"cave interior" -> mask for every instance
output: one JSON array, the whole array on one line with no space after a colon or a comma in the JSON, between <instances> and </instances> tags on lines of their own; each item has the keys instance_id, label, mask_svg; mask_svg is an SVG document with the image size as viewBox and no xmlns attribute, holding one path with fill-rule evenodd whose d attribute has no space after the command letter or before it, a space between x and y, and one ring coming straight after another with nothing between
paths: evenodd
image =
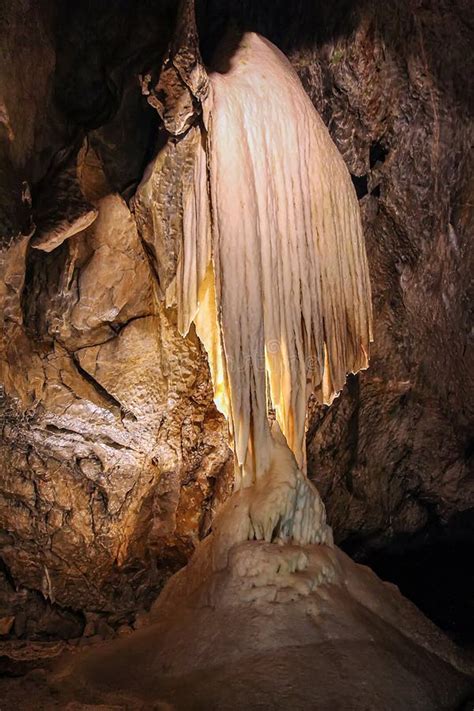
<instances>
[{"instance_id":1,"label":"cave interior","mask_svg":"<svg viewBox=\"0 0 474 711\"><path fill-rule=\"evenodd\" d=\"M167 290L182 262L183 196L195 180L193 152L218 125L205 123L207 74L231 77L232 46L225 64L215 64L223 38L260 37L284 53L344 163L360 218L370 279L373 325L369 367L346 367L347 381L329 405L310 394L305 413L304 465L311 490L318 491L338 552L322 562L305 548L308 570L321 566L328 591L344 583L360 604L355 563L367 566L382 580L393 584L434 626L437 647L454 650L439 655L461 675L455 683L444 668L438 673L445 697L436 706L427 680L417 708L470 709L474 628L474 539L473 158L472 147L474 18L470 0L333 0L194 0L3 0L0 10L0 213L2 330L0 410L0 687L8 708L99 708L66 703L112 704L101 708L288 708L310 708L307 696L252 696L255 684L273 688L264 651L250 650L232 706L223 689L235 689L217 663L200 668L210 641L198 636L213 622L192 614L191 586L215 576L215 619L225 626L232 594L249 605L235 571L250 569L244 540L228 556L229 580L205 558L218 558L236 474L234 450L223 408L215 407L216 370L198 322L190 319L183 338L179 309L166 301ZM116 698L117 675L134 676L132 659L152 658L154 623L171 651L158 700L156 688L143 681L144 697L132 684ZM393 701L389 690L409 681L391 680L365 698L354 692L352 708L409 709L408 700ZM291 634L272 641L276 673L305 690L312 673L307 657L300 660L301 678L278 655ZM334 593L334 616L360 621L358 613ZM180 645L195 635L194 666L181 658ZM319 709L338 708L348 700L342 696L321 696ZM255 540L262 571L276 552ZM301 624L287 599L280 627ZM273 116L262 105L262 135L272 134ZM362 679L365 672L343 655L340 664ZM222 210L240 195L238 180L222 203ZM253 630L247 607L242 609L242 630ZM299 571L300 562L283 558L277 565ZM404 647L390 637L391 654L402 656ZM327 159L328 182L335 181L335 168ZM104 688L90 669L103 668ZM203 171L212 169L210 153L203 158ZM220 156L230 162L231 140ZM280 128L294 119L278 115ZM397 626L388 611L383 623ZM215 653L228 654L222 640ZM182 616L183 632L172 626Z\"/></svg>"}]
</instances>

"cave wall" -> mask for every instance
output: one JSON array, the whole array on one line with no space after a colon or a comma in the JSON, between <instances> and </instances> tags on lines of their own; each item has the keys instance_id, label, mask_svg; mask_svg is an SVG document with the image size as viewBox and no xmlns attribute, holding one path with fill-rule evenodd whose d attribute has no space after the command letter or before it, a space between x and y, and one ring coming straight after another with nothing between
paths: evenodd
<instances>
[{"instance_id":1,"label":"cave wall","mask_svg":"<svg viewBox=\"0 0 474 711\"><path fill-rule=\"evenodd\" d=\"M196 540L208 532L214 510L229 492L232 469L224 421L214 408L206 360L195 336L180 339L172 312L162 308L141 216L132 198L147 166L165 139L158 115L142 95L139 76L159 67L175 23L176 2L59 3L10 0L0 12L2 54L13 71L0 71L0 237L2 241L3 375L0 505L0 616L5 631L18 635L79 635L85 621L76 611L100 611L116 624L153 599L167 575L185 562ZM433 519L444 521L474 505L472 423L473 394L472 316L472 158L469 154L473 103L468 84L472 18L464 0L397 2L387 5L376 2L298 3L204 0L196 6L203 54L206 60L229 22L264 33L288 54L352 173L362 209L373 291L375 329L370 370L350 378L344 391L329 410L311 403L308 442L309 473L322 493L338 541L364 541L375 544L422 529ZM61 235L86 216L92 222L61 243Z\"/></svg>"},{"instance_id":2,"label":"cave wall","mask_svg":"<svg viewBox=\"0 0 474 711\"><path fill-rule=\"evenodd\" d=\"M472 332L472 154L469 148L472 134L472 90L465 82L471 37L467 4L453 2L367 4L351 37L342 37L310 55L307 50L292 55L316 107L321 111L353 175L361 206L372 282L375 325L370 370L350 379L347 387L331 409L315 413L308 439L309 471L324 497L339 541L352 537L383 541L399 533L411 533L436 520L447 522L455 513L472 508L474 495L472 434L474 371Z\"/></svg>"},{"instance_id":3,"label":"cave wall","mask_svg":"<svg viewBox=\"0 0 474 711\"><path fill-rule=\"evenodd\" d=\"M78 636L85 620L70 613L85 610L111 613L114 622L152 602L167 576L186 562L198 538L207 532L216 503L224 497L232 470L224 420L214 407L207 363L196 336L181 339L172 316L156 298L154 276L126 198L133 194L159 139L158 117L142 95L138 75L145 59L160 62L173 28L174 13L164 6L154 14L149 2L140 4L140 18L134 17L132 3L122 5L125 17L97 11L90 16L87 3L70 13L70 8L12 2L4 15L4 28L25 35L24 55L16 56L14 43L8 48L10 64L19 72L5 77L2 145L15 171L16 185L2 181L2 250L4 321L2 345L3 376L0 504L2 576L0 580L0 614L4 628L19 636L50 635ZM97 215L90 225L60 244L63 234L92 210ZM58 126L51 142L47 129L52 121ZM30 168L37 155L44 156L40 168ZM12 193L20 207L10 210ZM25 113L9 109L23 105Z\"/></svg>"}]
</instances>

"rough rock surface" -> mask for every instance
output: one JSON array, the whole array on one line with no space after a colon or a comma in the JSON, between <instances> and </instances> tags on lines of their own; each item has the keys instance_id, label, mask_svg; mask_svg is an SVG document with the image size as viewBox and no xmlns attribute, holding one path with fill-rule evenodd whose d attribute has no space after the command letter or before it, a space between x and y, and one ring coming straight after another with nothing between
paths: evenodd
<instances>
[{"instance_id":1,"label":"rough rock surface","mask_svg":"<svg viewBox=\"0 0 474 711\"><path fill-rule=\"evenodd\" d=\"M473 417L474 361L472 322L474 251L472 247L472 127L473 91L463 80L470 37L466 2L400 3L366 3L360 12L352 36L341 37L315 51L296 51L292 56L310 95L326 120L359 189L372 284L375 326L370 369L352 380L332 408L315 413L308 439L309 470L327 505L329 519L339 540L355 537L381 541L399 533L411 533L435 519L447 521L454 513L474 507Z\"/></svg>"},{"instance_id":2,"label":"rough rock surface","mask_svg":"<svg viewBox=\"0 0 474 711\"><path fill-rule=\"evenodd\" d=\"M38 64L41 82L30 72L22 85L7 82L3 127L12 128L2 139L2 147L13 156L18 172L18 208L10 221L3 220L3 396L1 456L2 478L0 502L2 577L1 615L5 634L79 637L84 627L83 617L72 614L72 626L59 621L69 615L61 607L114 613L114 622L153 600L168 573L185 563L196 542L209 529L212 507L224 496L230 472L225 422L214 408L207 364L196 337L182 338L177 332L172 311L167 313L154 296L154 278L133 217L121 194L140 179L143 166L137 167L134 152L143 148L133 136L124 138L116 128L136 131L151 122L138 80L138 71L129 56L125 80L135 79L134 89L125 90L115 117L102 130L90 131L80 150L67 145L59 157L51 144L33 145L25 126L18 132L10 107L32 95L36 103L28 113L30 133L36 136L51 117L49 90L55 78L63 89L71 47L62 48L62 69L54 74L54 41L45 30L36 37L31 27L32 48L26 58ZM32 214L29 185L39 181L24 168L43 149L55 165L34 194ZM94 210L94 220L75 233L67 227L76 220L80 198ZM75 80L84 81L82 101L86 103L96 77L76 68L77 57L73 52ZM25 34L30 23L46 24L36 3L24 3ZM162 28L163 51L173 21L158 15L154 25ZM5 8L5 27L19 20L14 2ZM53 109L65 125L73 111L63 105ZM42 602L48 614L35 614ZM82 102L76 97L75 122ZM56 221L51 218L51 205L56 205ZM6 210L11 206L6 196L1 205ZM56 628L48 622L48 615L57 620ZM13 51L9 57L13 67L16 61ZM128 165L121 151L132 158ZM79 42L71 27L72 41ZM127 30L119 25L116 35Z\"/></svg>"},{"instance_id":3,"label":"rough rock surface","mask_svg":"<svg viewBox=\"0 0 474 711\"><path fill-rule=\"evenodd\" d=\"M213 407L207 365L196 338L180 339L172 312L164 310L155 294L156 279L148 258L147 236L127 205L163 137L159 116L141 94L139 76L160 65L175 22L176 2L123 2L119 11L103 3L6 0L0 11L2 57L11 71L0 71L0 238L2 247L3 377L0 497L0 631L19 636L78 636L87 621L75 611L106 611L117 626L138 606L148 604L167 575L185 562L197 540L209 530L215 505L227 495L231 473L225 423ZM472 424L474 395L470 298L473 253L468 240L472 224L472 167L469 163L470 121L473 105L468 81L472 21L467 0L377 2L295 3L204 0L198 4L199 29L205 59L231 18L266 36L288 54L351 171L361 200L375 308L375 337L370 370L352 379L330 409L312 407L308 444L309 472L322 494L336 538L381 542L400 532L412 532L474 506ZM75 223L74 214L66 215L69 191L98 212L95 220L49 253L32 248L30 240ZM51 223L49 204L58 204L58 221Z\"/></svg>"}]
</instances>

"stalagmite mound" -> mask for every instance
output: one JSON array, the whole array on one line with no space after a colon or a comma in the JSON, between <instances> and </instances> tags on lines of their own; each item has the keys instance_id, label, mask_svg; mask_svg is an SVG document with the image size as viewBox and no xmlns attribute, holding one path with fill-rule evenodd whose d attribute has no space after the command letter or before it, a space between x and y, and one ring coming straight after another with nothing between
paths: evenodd
<instances>
[{"instance_id":1,"label":"stalagmite mound","mask_svg":"<svg viewBox=\"0 0 474 711\"><path fill-rule=\"evenodd\" d=\"M218 534L212 534L198 549L189 565L170 580L152 611L151 625L121 640L107 643L89 653L80 653L62 661L48 678L27 678L17 690L24 708L86 708L195 710L282 709L332 711L336 709L400 711L427 711L462 708L473 689L468 667L452 643L392 586L381 582L369 569L356 565L338 549L324 545L295 546L249 541L232 546L217 562L215 556ZM34 704L29 705L24 693L35 693Z\"/></svg>"}]
</instances>

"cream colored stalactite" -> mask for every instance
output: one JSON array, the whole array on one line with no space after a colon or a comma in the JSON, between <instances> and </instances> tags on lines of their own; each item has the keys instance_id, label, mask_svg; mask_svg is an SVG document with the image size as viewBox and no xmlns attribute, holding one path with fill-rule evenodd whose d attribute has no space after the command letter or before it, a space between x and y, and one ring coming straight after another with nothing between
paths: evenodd
<instances>
[{"instance_id":1,"label":"cream colored stalactite","mask_svg":"<svg viewBox=\"0 0 474 711\"><path fill-rule=\"evenodd\" d=\"M278 422L300 468L305 469L305 422L308 394L314 391L322 403L330 403L343 386L347 372L355 372L368 366L368 348L371 337L371 306L369 278L357 199L345 164L286 57L275 47L257 34L245 34L223 73L210 74L211 91L203 106L208 141L195 160L195 183L185 200L183 242L177 278L177 298L181 332L186 332L192 319L208 352L218 405L229 420L237 462L244 485L250 484L269 467L272 445L267 415L268 400L275 409Z\"/></svg>"},{"instance_id":2,"label":"cream colored stalactite","mask_svg":"<svg viewBox=\"0 0 474 711\"><path fill-rule=\"evenodd\" d=\"M185 335L189 330L191 324L195 319L201 301L200 292L211 262L212 253L211 244L211 222L207 178L206 151L201 139L195 146L194 168L192 178L187 189L183 200L182 239L179 256L175 283L170 286L167 293L167 303L176 303L178 311L178 327L181 334Z\"/></svg>"}]
</instances>

